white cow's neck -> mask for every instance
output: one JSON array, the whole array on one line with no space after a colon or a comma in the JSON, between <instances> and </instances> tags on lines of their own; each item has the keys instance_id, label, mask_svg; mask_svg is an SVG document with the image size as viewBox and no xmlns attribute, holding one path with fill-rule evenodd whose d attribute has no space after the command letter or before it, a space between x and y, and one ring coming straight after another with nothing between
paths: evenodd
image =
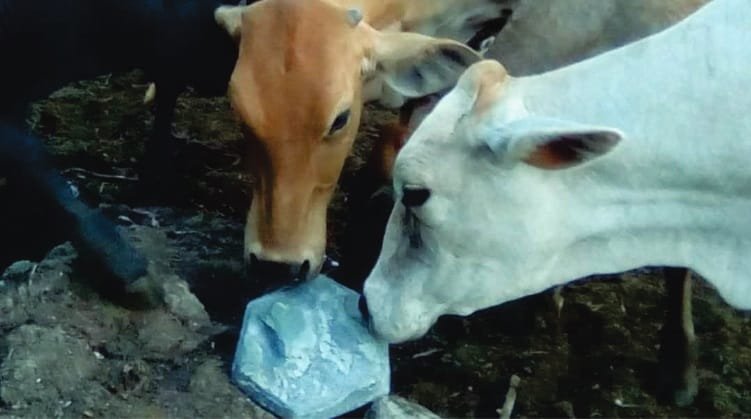
<instances>
[{"instance_id":1,"label":"white cow's neck","mask_svg":"<svg viewBox=\"0 0 751 419\"><path fill-rule=\"evenodd\" d=\"M751 132L751 98L743 92L751 83L751 75L746 64L751 32L734 29L751 21L751 10L744 0L731 0L703 14L708 19L714 19L715 24L709 25L698 19L671 29L658 36L568 68L538 76L514 80L509 87L509 101L522 96L527 113L619 128L627 136L612 153L581 167L556 173L564 198L560 204L568 215L560 221L571 224L571 228L562 228L566 250L552 258L539 283L560 283L594 273L613 273L647 265L686 266L694 269L711 281L731 304L751 309L751 260L747 254L751 247L751 139L742 134ZM735 121L722 124L716 121Z\"/></svg>"},{"instance_id":2,"label":"white cow's neck","mask_svg":"<svg viewBox=\"0 0 751 419\"><path fill-rule=\"evenodd\" d=\"M567 211L573 218L564 221L574 223L577 235L568 237L569 243L554 261L548 274L557 276L556 282L561 282L595 273L615 273L643 266L683 266L692 268L712 281L730 302L742 306L749 307L748 275L751 270L751 261L746 256L751 245L751 201L748 196L736 197L710 194L688 188L680 192L668 192L658 189L636 193L628 188L611 184L597 191L584 187L571 190L591 196L579 205L571 205ZM743 289L735 288L743 283Z\"/></svg>"}]
</instances>

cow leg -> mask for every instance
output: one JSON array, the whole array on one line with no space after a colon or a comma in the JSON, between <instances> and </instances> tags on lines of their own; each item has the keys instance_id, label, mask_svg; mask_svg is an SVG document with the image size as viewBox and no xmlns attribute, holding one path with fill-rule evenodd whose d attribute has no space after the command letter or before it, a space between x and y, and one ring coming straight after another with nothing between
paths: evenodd
<instances>
[{"instance_id":1,"label":"cow leg","mask_svg":"<svg viewBox=\"0 0 751 419\"><path fill-rule=\"evenodd\" d=\"M7 178L8 187L20 192L16 202L3 204L39 212L44 222L60 232L62 238L72 241L84 260L120 280L118 284L113 284L116 288L103 284L108 289L121 290L147 274L147 260L119 235L114 225L99 212L88 207L77 199L66 180L51 167L41 141L16 125L0 121L0 175Z\"/></svg>"},{"instance_id":2,"label":"cow leg","mask_svg":"<svg viewBox=\"0 0 751 419\"><path fill-rule=\"evenodd\" d=\"M146 145L142 161L141 184L150 198L175 198L177 178L175 159L175 140L172 134L172 123L174 119L176 102L181 90L168 83L156 83L157 89L155 101L155 113L154 126L150 137Z\"/></svg>"},{"instance_id":3,"label":"cow leg","mask_svg":"<svg viewBox=\"0 0 751 419\"><path fill-rule=\"evenodd\" d=\"M665 321L660 332L660 348L658 358L659 365L658 374L658 395L662 400L674 403L679 406L691 405L698 389L698 382L696 369L697 353L697 347L692 316L691 302L692 292L690 270L682 268L665 268L665 282L667 294L667 305Z\"/></svg>"}]
</instances>

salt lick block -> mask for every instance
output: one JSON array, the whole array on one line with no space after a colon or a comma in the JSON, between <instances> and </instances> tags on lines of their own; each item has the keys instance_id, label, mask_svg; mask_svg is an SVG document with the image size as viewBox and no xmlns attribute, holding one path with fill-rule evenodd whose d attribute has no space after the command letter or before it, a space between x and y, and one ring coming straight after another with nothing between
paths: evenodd
<instances>
[{"instance_id":1,"label":"salt lick block","mask_svg":"<svg viewBox=\"0 0 751 419\"><path fill-rule=\"evenodd\" d=\"M370 334L358 308L359 294L324 276L320 276L297 287L278 291L251 301L246 308L243 326L238 343L232 368L232 379L250 398L280 417L296 417L327 418L344 414L388 393L390 389L390 374L388 345Z\"/></svg>"}]
</instances>

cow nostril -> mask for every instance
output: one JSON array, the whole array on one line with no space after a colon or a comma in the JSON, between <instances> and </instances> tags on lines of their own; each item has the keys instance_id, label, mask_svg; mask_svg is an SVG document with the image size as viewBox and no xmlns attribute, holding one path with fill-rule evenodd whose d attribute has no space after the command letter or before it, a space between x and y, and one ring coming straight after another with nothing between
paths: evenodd
<instances>
[{"instance_id":1,"label":"cow nostril","mask_svg":"<svg viewBox=\"0 0 751 419\"><path fill-rule=\"evenodd\" d=\"M430 189L422 187L409 186L405 186L402 191L402 197L401 201L404 206L408 208L418 207L424 205L426 201L430 198L431 193Z\"/></svg>"},{"instance_id":2,"label":"cow nostril","mask_svg":"<svg viewBox=\"0 0 751 419\"><path fill-rule=\"evenodd\" d=\"M259 262L259 258L255 255L257 254L251 252L250 255L249 260L251 265L257 264Z\"/></svg>"},{"instance_id":3,"label":"cow nostril","mask_svg":"<svg viewBox=\"0 0 751 419\"><path fill-rule=\"evenodd\" d=\"M364 320L369 322L370 320L370 315L366 299L364 295L361 295L358 302L358 307L361 314Z\"/></svg>"}]
</instances>

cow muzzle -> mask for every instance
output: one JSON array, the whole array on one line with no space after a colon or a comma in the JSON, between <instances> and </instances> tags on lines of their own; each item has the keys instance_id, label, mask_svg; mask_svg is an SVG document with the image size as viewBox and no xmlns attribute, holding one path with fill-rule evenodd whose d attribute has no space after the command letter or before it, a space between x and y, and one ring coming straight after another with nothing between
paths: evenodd
<instances>
[{"instance_id":1,"label":"cow muzzle","mask_svg":"<svg viewBox=\"0 0 751 419\"><path fill-rule=\"evenodd\" d=\"M311 277L311 261L307 259L301 262L281 262L264 259L252 252L247 259L246 270L248 277L266 284L271 288L276 288L296 284Z\"/></svg>"},{"instance_id":2,"label":"cow muzzle","mask_svg":"<svg viewBox=\"0 0 751 419\"><path fill-rule=\"evenodd\" d=\"M245 257L248 277L253 282L262 284L267 287L291 285L315 277L322 269L326 244L326 213L329 195L318 192L314 184L310 186L309 177L301 180L296 178L285 182L279 181L265 188L255 190L245 227Z\"/></svg>"}]
</instances>

